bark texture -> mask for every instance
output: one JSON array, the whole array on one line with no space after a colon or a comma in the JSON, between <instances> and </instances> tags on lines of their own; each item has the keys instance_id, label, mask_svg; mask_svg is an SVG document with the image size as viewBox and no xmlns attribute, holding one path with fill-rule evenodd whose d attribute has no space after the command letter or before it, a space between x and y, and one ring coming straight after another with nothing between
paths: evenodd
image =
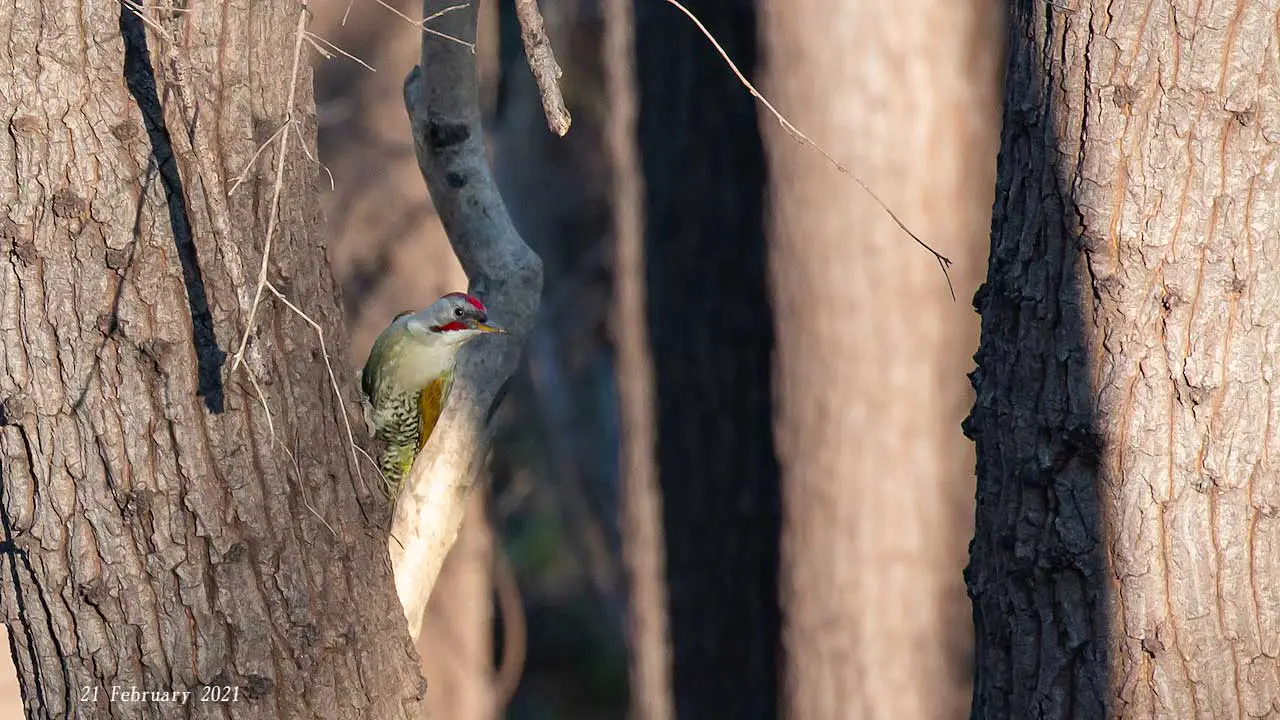
<instances>
[{"instance_id":1,"label":"bark texture","mask_svg":"<svg viewBox=\"0 0 1280 720\"><path fill-rule=\"evenodd\" d=\"M362 514L342 417L313 328L276 301L264 300L242 369L227 377L227 353L244 329L267 226L279 144L253 155L292 115L305 144L315 148L309 72L303 62L291 108L288 90L301 6L286 2L191 2L180 15L148 8L146 24L127 3L49 1L9 4L0 13L0 34L10 39L0 57L0 101L8 131L0 141L0 245L0 464L3 603L29 717L418 717L425 691L392 586L383 533ZM321 326L341 377L348 377L335 287L317 231L316 168L299 150L284 163L282 200L268 279ZM111 701L111 688L194 692L187 703ZM232 702L198 702L204 685L236 688ZM248 180L228 197L235 175L248 165Z\"/></svg>"},{"instance_id":2,"label":"bark texture","mask_svg":"<svg viewBox=\"0 0 1280 720\"><path fill-rule=\"evenodd\" d=\"M973 399L962 379L977 343L978 319L952 300L938 267L855 182L785 132L771 116L762 118L771 181L769 246L777 338L777 443L783 474L784 513L781 590L784 613L786 716L811 720L859 717L928 720L965 717L969 702L971 637L962 574L972 524L973 453L958 427ZM875 2L766 1L759 26L767 56L765 94L802 130L866 182L920 236L956 261L952 274L958 294L970 295L980 280L989 220L997 143L999 31L997 8L992 0L913 0L904 7Z\"/></svg>"},{"instance_id":3,"label":"bark texture","mask_svg":"<svg viewBox=\"0 0 1280 720\"><path fill-rule=\"evenodd\" d=\"M967 428L977 443L978 510L969 577L978 640L975 718L1271 717L1280 712L1280 475L1270 454L1277 441L1275 359L1280 356L1278 317L1280 220L1275 152L1280 130L1280 79L1274 59L1278 41L1274 5L1253 0L1230 3L1123 3L1098 1L1067 7L1027 1L1012 3L1002 139L988 279L974 298L982 317L982 345L974 378L977 397Z\"/></svg>"},{"instance_id":4,"label":"bark texture","mask_svg":"<svg viewBox=\"0 0 1280 720\"><path fill-rule=\"evenodd\" d=\"M654 365L657 430L656 451L666 545L667 577L675 711L681 718L768 718L777 715L779 658L778 559L780 488L771 430L773 321L768 297L763 215L765 168L754 103L701 33L676 9L664 3L641 2L635 6L635 40L640 106L637 127L644 177L646 312ZM756 55L756 13L751 3L706 0L687 3L746 72L751 73Z\"/></svg>"}]
</instances>

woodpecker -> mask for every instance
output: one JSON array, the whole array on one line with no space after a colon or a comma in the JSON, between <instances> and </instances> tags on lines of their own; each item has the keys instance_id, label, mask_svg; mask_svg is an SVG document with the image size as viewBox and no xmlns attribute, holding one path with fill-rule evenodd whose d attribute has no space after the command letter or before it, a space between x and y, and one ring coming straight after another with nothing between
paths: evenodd
<instances>
[{"instance_id":1,"label":"woodpecker","mask_svg":"<svg viewBox=\"0 0 1280 720\"><path fill-rule=\"evenodd\" d=\"M506 332L489 321L485 306L472 295L456 292L445 295L420 312L406 311L397 315L375 340L361 374L362 403L365 421L372 436L386 445L379 459L388 498L394 502L419 450L425 445L439 417L452 383L457 353L465 343L484 334Z\"/></svg>"}]
</instances>

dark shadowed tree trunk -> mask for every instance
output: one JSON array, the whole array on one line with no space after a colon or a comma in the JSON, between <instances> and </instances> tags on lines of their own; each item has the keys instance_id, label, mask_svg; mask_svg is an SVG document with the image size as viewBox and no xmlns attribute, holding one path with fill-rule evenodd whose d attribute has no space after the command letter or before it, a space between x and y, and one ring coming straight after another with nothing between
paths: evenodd
<instances>
[{"instance_id":1,"label":"dark shadowed tree trunk","mask_svg":"<svg viewBox=\"0 0 1280 720\"><path fill-rule=\"evenodd\" d=\"M635 41L640 109L637 122L645 190L644 212L647 315L655 375L657 435L656 452L665 533L674 699L678 718L768 718L777 714L779 657L778 558L780 487L771 431L773 319L768 300L764 227L764 162L754 103L707 41L685 17L666 3L637 3ZM707 0L687 3L748 74L756 58L756 16L751 3Z\"/></svg>"},{"instance_id":2,"label":"dark shadowed tree trunk","mask_svg":"<svg viewBox=\"0 0 1280 720\"><path fill-rule=\"evenodd\" d=\"M1280 710L1280 477L1271 454L1280 440L1274 367L1278 352L1280 221L1275 153L1280 102L1274 5L1250 0L1226 4L1080 2L1064 5L1022 0L1011 4L1005 107L988 279L974 299L983 319L976 402L966 427L977 445L978 511L968 579L978 638L975 718L1274 717Z\"/></svg>"},{"instance_id":3,"label":"dark shadowed tree trunk","mask_svg":"<svg viewBox=\"0 0 1280 720\"><path fill-rule=\"evenodd\" d=\"M317 334L269 292L259 309L243 367L229 370L245 325L268 229L285 122L296 120L281 173L280 202L267 278L322 328L350 412L346 342L320 232L315 190L317 171L300 146L315 150L310 71L295 55L306 10L293 2L191 2L180 15L148 7L145 23L126 3L45 1L0 10L0 101L7 125L0 147L0 392L0 530L3 609L30 717L188 717L223 712L201 698L204 686L228 687L237 717L417 718L425 691L392 584L385 546L386 516L361 485ZM192 691L186 703L120 699L119 691ZM237 174L248 165L247 180L231 195Z\"/></svg>"},{"instance_id":4,"label":"dark shadowed tree trunk","mask_svg":"<svg viewBox=\"0 0 1280 720\"><path fill-rule=\"evenodd\" d=\"M966 717L971 689L969 612L961 575L972 527L973 454L958 425L973 400L963 379L977 342L977 320L964 305L952 301L935 259L915 245L864 190L768 117L763 120L772 187L770 249L777 338L777 440L784 481L782 590L787 717L808 720L859 718L942 720ZM793 122L865 180L919 235L956 260L952 277L961 296L970 297L981 276L987 242L997 140L999 25L993 1L909 0L903 3L782 0L765 3L760 27L767 54L765 93Z\"/></svg>"}]
</instances>

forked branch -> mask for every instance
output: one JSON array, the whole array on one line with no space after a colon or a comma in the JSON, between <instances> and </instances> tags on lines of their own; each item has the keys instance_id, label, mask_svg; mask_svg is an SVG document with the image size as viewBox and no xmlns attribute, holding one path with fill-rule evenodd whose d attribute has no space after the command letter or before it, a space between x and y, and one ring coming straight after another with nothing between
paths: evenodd
<instances>
[{"instance_id":1,"label":"forked branch","mask_svg":"<svg viewBox=\"0 0 1280 720\"><path fill-rule=\"evenodd\" d=\"M542 286L542 262L516 232L495 183L486 157L479 102L476 54L466 45L423 34L420 63L406 78L404 91L418 163L438 215L470 284L470 291L483 299L495 321L508 330L507 335L478 338L460 352L454 384L439 420L399 496L394 515L389 548L399 596L414 640L420 634L423 612L447 554L457 538L467 500L490 443L487 418L501 386L515 370L521 348L537 314ZM439 32L474 43L479 0L472 0L464 7L436 19Z\"/></svg>"}]
</instances>

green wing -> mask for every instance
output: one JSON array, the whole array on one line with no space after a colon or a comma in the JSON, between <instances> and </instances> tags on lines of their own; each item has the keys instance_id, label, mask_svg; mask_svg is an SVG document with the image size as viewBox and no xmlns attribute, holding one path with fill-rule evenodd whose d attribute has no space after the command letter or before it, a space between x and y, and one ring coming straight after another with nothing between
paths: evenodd
<instances>
[{"instance_id":1,"label":"green wing","mask_svg":"<svg viewBox=\"0 0 1280 720\"><path fill-rule=\"evenodd\" d=\"M376 389L374 386L375 374L380 368L387 345L391 342L390 338L394 333L388 332L396 320L413 313L413 310L405 310L396 315L388 326L379 335L371 347L369 355L361 372L361 389L365 396L372 400Z\"/></svg>"}]
</instances>

